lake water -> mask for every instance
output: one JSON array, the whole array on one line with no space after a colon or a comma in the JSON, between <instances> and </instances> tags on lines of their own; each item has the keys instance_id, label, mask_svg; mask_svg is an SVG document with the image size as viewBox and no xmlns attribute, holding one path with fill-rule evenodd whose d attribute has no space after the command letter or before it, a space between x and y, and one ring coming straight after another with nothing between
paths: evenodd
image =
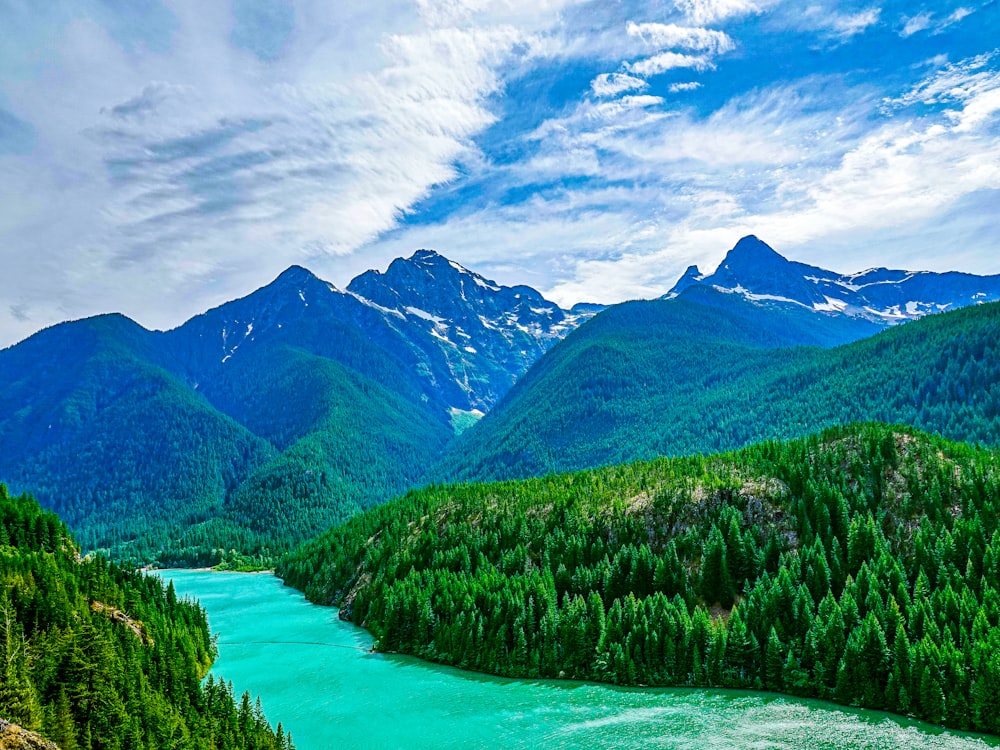
<instances>
[{"instance_id":1,"label":"lake water","mask_svg":"<svg viewBox=\"0 0 1000 750\"><path fill-rule=\"evenodd\" d=\"M592 684L498 679L429 664L409 657L370 654L370 634L338 619L336 609L309 604L302 595L270 575L163 570L162 576L173 580L178 594L198 598L207 611L213 631L219 635L219 655L212 673L233 682L237 695L246 690L261 696L267 716L274 723L281 721L299 750L338 748L665 748L677 749L726 748L746 749L781 748L948 750L1000 747L998 740L941 731L930 725L897 719L881 713L848 709L821 702L797 700L769 694L728 691L622 689Z\"/></svg>"}]
</instances>

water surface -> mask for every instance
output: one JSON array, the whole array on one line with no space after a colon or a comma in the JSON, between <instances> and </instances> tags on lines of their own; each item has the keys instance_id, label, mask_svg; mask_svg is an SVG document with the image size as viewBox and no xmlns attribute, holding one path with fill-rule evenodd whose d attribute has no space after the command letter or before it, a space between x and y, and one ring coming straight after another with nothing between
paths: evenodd
<instances>
[{"instance_id":1,"label":"water surface","mask_svg":"<svg viewBox=\"0 0 1000 750\"><path fill-rule=\"evenodd\" d=\"M819 748L833 750L967 750L1000 747L1000 740L942 731L930 725L898 719L882 713L848 709L825 703L743 691L646 690L564 682L504 680L436 666L408 657L370 654L371 635L338 619L336 609L309 604L302 595L270 575L163 570L163 577L173 579L178 594L198 598L207 611L213 631L219 635L219 656L212 673L233 682L237 695L246 690L261 696L267 716L291 732L298 750L345 748L619 748L722 749Z\"/></svg>"}]
</instances>

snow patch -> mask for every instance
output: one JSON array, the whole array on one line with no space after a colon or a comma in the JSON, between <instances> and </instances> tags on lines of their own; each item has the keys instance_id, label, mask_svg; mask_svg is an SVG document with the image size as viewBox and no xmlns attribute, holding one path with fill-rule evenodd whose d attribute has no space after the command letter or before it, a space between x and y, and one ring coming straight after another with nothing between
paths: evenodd
<instances>
[{"instance_id":1,"label":"snow patch","mask_svg":"<svg viewBox=\"0 0 1000 750\"><path fill-rule=\"evenodd\" d=\"M824 295L825 303L814 302L813 309L817 311L830 312L843 312L848 306L846 302L829 297Z\"/></svg>"},{"instance_id":2,"label":"snow patch","mask_svg":"<svg viewBox=\"0 0 1000 750\"><path fill-rule=\"evenodd\" d=\"M488 290L496 292L500 291L500 287L493 284L488 283L485 279L475 274L471 274L473 279L477 285Z\"/></svg>"},{"instance_id":3,"label":"snow patch","mask_svg":"<svg viewBox=\"0 0 1000 750\"><path fill-rule=\"evenodd\" d=\"M896 305L881 311L877 310L868 306L864 306L864 310L869 313L876 316L893 320L901 320L907 318L901 311L899 306Z\"/></svg>"},{"instance_id":4,"label":"snow patch","mask_svg":"<svg viewBox=\"0 0 1000 750\"><path fill-rule=\"evenodd\" d=\"M407 317L400 311L384 307L354 292L348 291L346 293L363 304L379 311L385 315L393 315L403 320Z\"/></svg>"},{"instance_id":5,"label":"snow patch","mask_svg":"<svg viewBox=\"0 0 1000 750\"><path fill-rule=\"evenodd\" d=\"M438 330L438 326L436 326L430 330L431 335L435 338L448 344L453 347L456 345L452 342ZM445 331L447 330L447 326L442 326Z\"/></svg>"},{"instance_id":6,"label":"snow patch","mask_svg":"<svg viewBox=\"0 0 1000 750\"><path fill-rule=\"evenodd\" d=\"M445 322L445 319L418 308L408 306L403 309L407 312L406 313L425 320L434 322L436 324L441 324Z\"/></svg>"}]
</instances>

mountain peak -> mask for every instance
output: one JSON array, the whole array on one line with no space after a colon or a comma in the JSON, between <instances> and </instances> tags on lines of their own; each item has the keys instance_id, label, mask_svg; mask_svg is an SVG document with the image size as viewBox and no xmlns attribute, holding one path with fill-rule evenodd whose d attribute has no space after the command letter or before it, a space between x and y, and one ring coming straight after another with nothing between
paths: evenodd
<instances>
[{"instance_id":1,"label":"mountain peak","mask_svg":"<svg viewBox=\"0 0 1000 750\"><path fill-rule=\"evenodd\" d=\"M763 264L774 265L778 263L784 264L788 263L787 259L778 253L772 248L754 235L747 235L738 241L734 247L727 254L720 268L731 268L735 266L743 267L751 264L757 266Z\"/></svg>"},{"instance_id":2,"label":"mountain peak","mask_svg":"<svg viewBox=\"0 0 1000 750\"><path fill-rule=\"evenodd\" d=\"M422 248L416 250L408 260L411 262L431 262L433 263L448 262L448 259L433 249Z\"/></svg>"},{"instance_id":3,"label":"mountain peak","mask_svg":"<svg viewBox=\"0 0 1000 750\"><path fill-rule=\"evenodd\" d=\"M677 297L688 288L697 284L705 278L699 269L697 265L690 265L687 269L669 292L664 297L670 299Z\"/></svg>"},{"instance_id":4,"label":"mountain peak","mask_svg":"<svg viewBox=\"0 0 1000 750\"><path fill-rule=\"evenodd\" d=\"M952 272L948 273L915 272L878 267L854 274L845 275L800 262L788 260L754 235L747 235L738 241L711 275L701 275L696 267L690 267L664 299L672 299L693 286L707 286L722 292L737 294L759 306L788 305L803 307L825 315L844 315L868 320L882 327L895 324L947 309L1000 299L1000 277L983 277Z\"/></svg>"},{"instance_id":5,"label":"mountain peak","mask_svg":"<svg viewBox=\"0 0 1000 750\"><path fill-rule=\"evenodd\" d=\"M292 265L285 270L275 279L275 283L300 284L318 280L318 277L309 270L299 265Z\"/></svg>"},{"instance_id":6,"label":"mountain peak","mask_svg":"<svg viewBox=\"0 0 1000 750\"><path fill-rule=\"evenodd\" d=\"M480 278L484 278L472 271L432 249L418 249L407 259L402 261L403 263L416 264L426 267L436 269L450 269L455 272Z\"/></svg>"}]
</instances>

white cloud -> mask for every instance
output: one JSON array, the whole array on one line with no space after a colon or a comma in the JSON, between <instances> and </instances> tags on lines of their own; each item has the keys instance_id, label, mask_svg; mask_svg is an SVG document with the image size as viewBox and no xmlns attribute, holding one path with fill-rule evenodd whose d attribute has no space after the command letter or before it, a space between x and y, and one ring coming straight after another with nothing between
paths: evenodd
<instances>
[{"instance_id":1,"label":"white cloud","mask_svg":"<svg viewBox=\"0 0 1000 750\"><path fill-rule=\"evenodd\" d=\"M875 6L853 13L844 13L839 11L836 5L830 7L824 4L810 4L805 6L788 5L785 14L775 20L776 26L802 31L817 32L823 36L838 43L846 43L859 34L878 24L881 18L881 8Z\"/></svg>"},{"instance_id":2,"label":"white cloud","mask_svg":"<svg viewBox=\"0 0 1000 750\"><path fill-rule=\"evenodd\" d=\"M702 26L711 24L731 18L743 16L759 12L759 6L749 0L675 0L675 7L684 13L689 22Z\"/></svg>"},{"instance_id":3,"label":"white cloud","mask_svg":"<svg viewBox=\"0 0 1000 750\"><path fill-rule=\"evenodd\" d=\"M946 24L949 25L960 22L965 18L971 15L975 12L975 8L964 7L960 7L951 14L946 21Z\"/></svg>"},{"instance_id":4,"label":"white cloud","mask_svg":"<svg viewBox=\"0 0 1000 750\"><path fill-rule=\"evenodd\" d=\"M863 32L872 26L878 23L882 10L878 8L871 8L854 14L837 14L831 20L830 27L839 37L848 38Z\"/></svg>"},{"instance_id":5,"label":"white cloud","mask_svg":"<svg viewBox=\"0 0 1000 750\"><path fill-rule=\"evenodd\" d=\"M965 7L959 7L949 15L937 23L934 22L934 14L928 11L923 11L914 16L902 18L905 22L900 32L900 37L907 38L917 33L930 29L932 34L941 34L950 27L960 22L974 13L976 9Z\"/></svg>"},{"instance_id":6,"label":"white cloud","mask_svg":"<svg viewBox=\"0 0 1000 750\"><path fill-rule=\"evenodd\" d=\"M659 49L683 49L704 52L715 55L731 51L735 46L734 41L725 32L697 27L682 27L674 24L648 23L638 24L630 21L626 28L629 36L641 38L648 44Z\"/></svg>"},{"instance_id":7,"label":"white cloud","mask_svg":"<svg viewBox=\"0 0 1000 750\"><path fill-rule=\"evenodd\" d=\"M503 89L502 69L528 61L545 46L542 36L523 29L557 25L560 3L508 3L502 12L522 19L522 29L487 18L464 28L426 23L408 5L390 2L359 15L357 4L297 1L295 42L284 56L265 62L229 43L231 21L224 7L172 0L177 24L168 47L128 51L81 7L63 22L28 15L21 22L28 46L56 51L37 72L17 67L0 51L3 93L14 110L37 126L39 144L32 154L0 154L0 268L0 300L19 315L0 315L0 341L9 341L59 319L121 309L149 326L173 326L183 318L255 287L295 261L323 273L388 229L435 187L455 179L459 164L477 159L473 138L496 121L489 99ZM40 96L37 75L46 83Z\"/></svg>"},{"instance_id":8,"label":"white cloud","mask_svg":"<svg viewBox=\"0 0 1000 750\"><path fill-rule=\"evenodd\" d=\"M699 82L681 82L679 83L675 83L670 85L668 90L673 93L692 91L696 90L703 85Z\"/></svg>"},{"instance_id":9,"label":"white cloud","mask_svg":"<svg viewBox=\"0 0 1000 750\"><path fill-rule=\"evenodd\" d=\"M700 71L711 69L715 67L709 58L703 55L690 55L672 52L664 52L653 56L627 65L627 69L631 72L644 77L648 77L658 75L669 70L681 68L690 68Z\"/></svg>"},{"instance_id":10,"label":"white cloud","mask_svg":"<svg viewBox=\"0 0 1000 750\"><path fill-rule=\"evenodd\" d=\"M925 11L914 16L904 19L905 23L900 33L900 37L907 38L919 32L930 28L933 15L932 13Z\"/></svg>"},{"instance_id":11,"label":"white cloud","mask_svg":"<svg viewBox=\"0 0 1000 750\"><path fill-rule=\"evenodd\" d=\"M591 83L591 89L596 96L603 97L615 96L626 91L642 90L648 87L648 83L642 79L619 73L597 75Z\"/></svg>"}]
</instances>

